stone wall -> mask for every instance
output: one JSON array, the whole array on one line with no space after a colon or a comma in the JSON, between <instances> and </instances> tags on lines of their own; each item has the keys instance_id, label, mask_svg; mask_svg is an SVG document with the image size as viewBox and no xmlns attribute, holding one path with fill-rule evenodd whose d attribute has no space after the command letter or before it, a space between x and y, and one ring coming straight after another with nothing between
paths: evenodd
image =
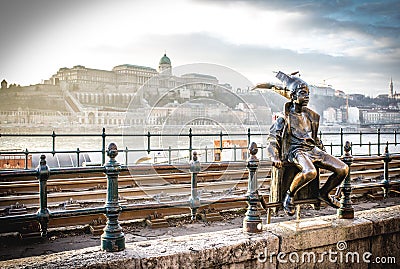
<instances>
[{"instance_id":1,"label":"stone wall","mask_svg":"<svg viewBox=\"0 0 400 269\"><path fill-rule=\"evenodd\" d=\"M221 268L225 269L238 268L242 269L247 268L400 268L400 205L386 208L357 212L353 220L345 220L339 219L335 216L330 216L265 225L263 233L252 235L244 234L241 229L228 230L224 231L133 243L127 244L124 251L116 253L108 253L101 251L99 247L90 248L47 255L0 262L0 268L154 268Z\"/></svg>"}]
</instances>

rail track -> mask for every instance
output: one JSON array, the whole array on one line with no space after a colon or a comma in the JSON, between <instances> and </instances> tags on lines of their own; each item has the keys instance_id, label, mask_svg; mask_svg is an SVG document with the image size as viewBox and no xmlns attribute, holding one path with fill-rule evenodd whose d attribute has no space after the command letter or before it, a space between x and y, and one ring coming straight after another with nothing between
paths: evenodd
<instances>
[{"instance_id":1,"label":"rail track","mask_svg":"<svg viewBox=\"0 0 400 269\"><path fill-rule=\"evenodd\" d=\"M145 202L133 204L122 205L122 211L119 218L120 221L140 221L157 219L161 219L165 220L172 217L190 215L191 211L187 199L185 200L163 202ZM63 212L63 218L57 217L57 212L52 212L53 218L50 218L48 225L49 228L56 228L80 225L97 225L103 228L106 221L104 214L104 208L93 208L89 210L91 213L82 215L78 213L86 208L71 210L70 214ZM201 199L201 205L198 211L205 216L228 210L237 209L245 209L247 206L245 195L231 195L223 197L214 197L206 199ZM3 223L0 227L0 233L13 232L18 231L24 238L24 233L37 235L39 232L39 227L37 222L31 213L30 219L29 215L26 221L18 223ZM382 197L382 184L375 182L370 183L361 183L352 186L353 190L352 196L368 195L373 198ZM400 194L400 180L391 180L391 191L396 195ZM261 190L260 195L268 202L269 196L267 192ZM270 204L270 206L281 206L277 203L275 204Z\"/></svg>"},{"instance_id":2,"label":"rail track","mask_svg":"<svg viewBox=\"0 0 400 269\"><path fill-rule=\"evenodd\" d=\"M176 173L172 174L168 173L156 174L139 174L150 169L130 169L130 174L126 173L118 178L119 194L121 198L129 201L133 201L163 198L162 196L184 196L190 194L190 173ZM106 180L105 176L93 176L89 177L57 178L47 180L48 200L50 207L56 207L63 203L67 204L71 202L76 203L104 203L106 195ZM240 170L205 171L198 174L198 188L201 193L228 193L246 191L248 172L245 168ZM38 192L39 187L37 179L24 179L26 180L0 182L0 210L4 210L17 202L31 208L37 208L39 203ZM351 177L354 181L365 182L369 182L373 179L379 178L383 173L382 167L383 163L374 161L355 163L351 168ZM257 174L260 190L264 191L269 189L270 176L271 170L269 165L264 168L259 168ZM400 176L400 161L391 161L389 172L392 177ZM330 175L322 171L320 178L322 183Z\"/></svg>"}]
</instances>

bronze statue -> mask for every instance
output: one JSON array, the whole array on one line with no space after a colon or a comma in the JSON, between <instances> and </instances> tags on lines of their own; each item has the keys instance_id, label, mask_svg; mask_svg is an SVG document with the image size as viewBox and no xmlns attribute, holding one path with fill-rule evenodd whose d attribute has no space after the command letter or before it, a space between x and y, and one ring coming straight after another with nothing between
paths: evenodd
<instances>
[{"instance_id":1,"label":"bronze statue","mask_svg":"<svg viewBox=\"0 0 400 269\"><path fill-rule=\"evenodd\" d=\"M307 107L309 100L309 89L308 84L298 77L278 72L276 77L286 84L284 89L275 88L275 90L285 96L290 96L290 101L285 104L284 109L284 115L278 118L275 123L271 126L268 138L268 153L275 167L279 169L283 166L283 161L287 161L294 164L300 169L299 173L295 175L283 201L283 207L286 213L291 216L295 213L294 197L297 191L306 185L317 176L316 166L333 172L324 185L319 190L318 199L335 208L339 208L339 201L334 197L329 195L330 191L337 187L345 178L349 170L347 165L337 158L325 152L322 144L317 136L320 118L319 114Z\"/></svg>"}]
</instances>

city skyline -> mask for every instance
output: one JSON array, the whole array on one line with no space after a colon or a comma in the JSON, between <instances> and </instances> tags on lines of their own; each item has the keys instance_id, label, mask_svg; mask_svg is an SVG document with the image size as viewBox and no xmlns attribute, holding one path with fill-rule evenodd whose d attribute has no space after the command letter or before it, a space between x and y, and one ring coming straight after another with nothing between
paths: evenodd
<instances>
[{"instance_id":1,"label":"city skyline","mask_svg":"<svg viewBox=\"0 0 400 269\"><path fill-rule=\"evenodd\" d=\"M369 96L388 93L390 81L392 77L395 91L400 92L400 54L399 38L400 21L397 11L400 7L399 1L351 1L346 3L327 1L192 1L186 0L170 2L154 1L84 1L30 1L17 0L4 3L0 12L2 42L0 75L10 83L25 85L36 84L51 77L59 68L83 65L91 68L107 70L121 64L134 64L157 68L158 58L166 51L172 62L173 67L192 63L207 62L229 67L244 75L254 84L265 82L275 82L273 71L282 70L288 72L299 70L305 80L311 84L328 84L347 93L360 93Z\"/></svg>"}]
</instances>

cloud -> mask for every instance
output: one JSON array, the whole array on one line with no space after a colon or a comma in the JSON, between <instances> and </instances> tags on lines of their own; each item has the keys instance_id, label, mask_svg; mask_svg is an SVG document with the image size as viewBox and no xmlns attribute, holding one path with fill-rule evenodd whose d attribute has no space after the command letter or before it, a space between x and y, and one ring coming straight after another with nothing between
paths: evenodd
<instances>
[{"instance_id":1,"label":"cloud","mask_svg":"<svg viewBox=\"0 0 400 269\"><path fill-rule=\"evenodd\" d=\"M4 3L0 11L1 35L1 59L0 74L12 83L31 84L48 78L61 67L71 67L78 64L93 68L110 70L113 66L126 63L157 67L159 58L166 51L175 66L199 62L208 62L228 66L247 76L253 83L274 80L272 70L294 71L300 70L306 78L315 83L325 80L342 90L355 91L362 89L368 92L387 91L388 80L393 76L396 88L400 66L400 26L400 1L263 1L252 0L248 1L222 0L205 1L181 0L174 1L174 5L167 1L136 1L120 0L116 2L103 0L93 1L57 1L45 0L29 1L15 0Z\"/></svg>"}]
</instances>

